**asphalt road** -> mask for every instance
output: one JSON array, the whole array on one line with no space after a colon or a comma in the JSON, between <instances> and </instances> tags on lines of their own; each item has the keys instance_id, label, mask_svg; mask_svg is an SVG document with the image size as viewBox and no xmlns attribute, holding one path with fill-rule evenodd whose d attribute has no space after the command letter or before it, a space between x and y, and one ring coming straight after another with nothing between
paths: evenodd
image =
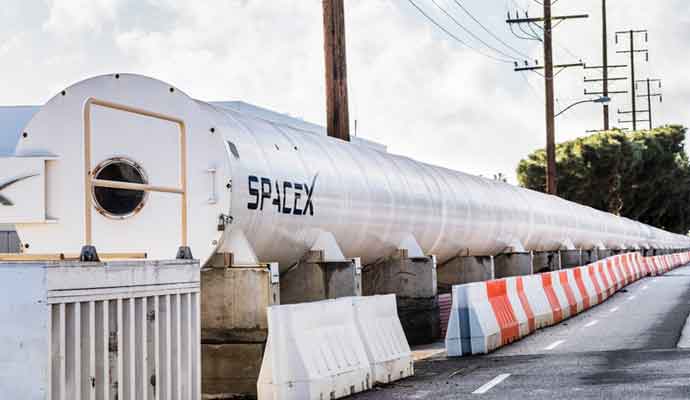
<instances>
[{"instance_id":1,"label":"asphalt road","mask_svg":"<svg viewBox=\"0 0 690 400\"><path fill-rule=\"evenodd\" d=\"M439 357L416 362L416 377L352 397L357 400L372 399L430 399L437 400L471 398L508 399L536 398L545 399L690 399L690 349L680 349L676 347L690 310L690 267L685 266L661 277L644 279L629 286L600 305L559 325L545 329L486 356L450 359Z\"/></svg>"}]
</instances>

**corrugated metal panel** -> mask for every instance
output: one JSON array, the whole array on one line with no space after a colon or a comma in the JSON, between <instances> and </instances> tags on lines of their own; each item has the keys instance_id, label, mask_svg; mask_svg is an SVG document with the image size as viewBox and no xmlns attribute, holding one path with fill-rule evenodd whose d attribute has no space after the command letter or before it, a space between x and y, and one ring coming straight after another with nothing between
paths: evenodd
<instances>
[{"instance_id":1,"label":"corrugated metal panel","mask_svg":"<svg viewBox=\"0 0 690 400\"><path fill-rule=\"evenodd\" d=\"M18 253L20 250L20 242L16 232L12 231L0 231L0 253Z\"/></svg>"},{"instance_id":2,"label":"corrugated metal panel","mask_svg":"<svg viewBox=\"0 0 690 400\"><path fill-rule=\"evenodd\" d=\"M438 296L440 319L439 317L440 323L441 338L445 338L452 306L452 295L449 293L445 294L441 294Z\"/></svg>"},{"instance_id":3,"label":"corrugated metal panel","mask_svg":"<svg viewBox=\"0 0 690 400\"><path fill-rule=\"evenodd\" d=\"M121 296L99 296L51 304L49 336L52 358L49 367L50 399L57 400L102 399L198 399L200 391L199 383L200 367L196 355L199 350L199 295L197 291L175 290L165 294L150 293L146 296L137 297Z\"/></svg>"},{"instance_id":4,"label":"corrugated metal panel","mask_svg":"<svg viewBox=\"0 0 690 400\"><path fill-rule=\"evenodd\" d=\"M195 261L137 261L131 260L99 264L72 262L0 262L0 280L9 284L0 304L0 340L0 358L6 368L0 374L0 399L97 400L138 399L199 400L201 396L199 263Z\"/></svg>"}]
</instances>

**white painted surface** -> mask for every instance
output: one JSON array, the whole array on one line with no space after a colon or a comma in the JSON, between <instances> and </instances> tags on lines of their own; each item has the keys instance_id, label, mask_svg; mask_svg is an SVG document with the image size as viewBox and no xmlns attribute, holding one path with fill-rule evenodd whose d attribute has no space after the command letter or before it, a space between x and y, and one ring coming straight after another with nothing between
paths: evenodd
<instances>
[{"instance_id":1,"label":"white painted surface","mask_svg":"<svg viewBox=\"0 0 690 400\"><path fill-rule=\"evenodd\" d=\"M565 342L565 340L557 340L548 346L543 349L546 350L552 350L556 348Z\"/></svg>"},{"instance_id":2,"label":"white painted surface","mask_svg":"<svg viewBox=\"0 0 690 400\"><path fill-rule=\"evenodd\" d=\"M589 249L600 244L609 248L642 247L688 247L690 239L536 192L434 166L384 152L380 147L358 141L349 144L323 135L317 130L249 112L244 107L200 102L162 82L141 76L121 74L97 77L77 83L47 102L25 128L29 137L20 140L15 152L20 155L49 153L61 156L46 180L46 214L60 221L52 225L17 225L22 240L31 244L30 253L77 252L83 244L83 220L82 109L85 98L94 97L183 118L188 126L189 158L189 238L194 255L205 262L224 240L216 228L220 213L235 217L225 234L241 229L260 262L278 262L284 271L311 249L323 232L331 232L346 258L361 257L364 266L390 254L411 235L425 254L435 254L441 263L459 254L492 255L510 247L531 250L554 250L563 247ZM142 165L154 184L174 183L179 174L175 151L177 146L170 124L112 111L96 110L94 114L94 165L113 155L129 156ZM140 251L149 253L152 258L169 258L179 245L179 202L177 197L153 192L141 213L124 221L114 221L94 213L94 244L103 252ZM313 186L313 215L293 215L267 197L262 211L247 208L254 198L250 191L249 176L271 179L266 185L274 196L276 183L285 202L305 209L307 190L297 190L298 185ZM215 182L210 183L208 169L215 169ZM293 186L285 197L285 181ZM207 201L215 193L216 203Z\"/></svg>"},{"instance_id":3,"label":"white painted surface","mask_svg":"<svg viewBox=\"0 0 690 400\"><path fill-rule=\"evenodd\" d=\"M75 262L35 263L0 263L0 281L6 283L0 297L0 399L39 399L66 400L122 398L153 399L152 377L160 391L171 385L179 387L180 399L199 399L201 395L200 378L199 266L197 262L177 261L166 262L133 261L101 264L83 264ZM177 341L171 345L170 332Z\"/></svg>"},{"instance_id":4,"label":"white painted surface","mask_svg":"<svg viewBox=\"0 0 690 400\"><path fill-rule=\"evenodd\" d=\"M685 349L690 348L690 316L687 318L677 345L678 348L683 348Z\"/></svg>"},{"instance_id":5,"label":"white painted surface","mask_svg":"<svg viewBox=\"0 0 690 400\"><path fill-rule=\"evenodd\" d=\"M479 388L472 392L474 394L484 394L486 393L494 387L502 382L510 376L512 374L506 373L504 374L499 375Z\"/></svg>"}]
</instances>

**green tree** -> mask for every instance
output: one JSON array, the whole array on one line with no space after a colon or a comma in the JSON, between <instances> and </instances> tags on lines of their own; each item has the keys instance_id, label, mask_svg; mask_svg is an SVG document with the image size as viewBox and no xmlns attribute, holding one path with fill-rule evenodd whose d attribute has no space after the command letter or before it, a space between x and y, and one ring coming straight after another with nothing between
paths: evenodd
<instances>
[{"instance_id":1,"label":"green tree","mask_svg":"<svg viewBox=\"0 0 690 400\"><path fill-rule=\"evenodd\" d=\"M690 164L684 148L686 128L679 126L666 126L652 130L627 133L617 130L599 133L558 144L556 149L558 193L563 198L626 217L673 232L686 234L690 229ZM517 173L520 185L535 190L545 192L545 175L546 155L544 149L532 153L518 164Z\"/></svg>"}]
</instances>

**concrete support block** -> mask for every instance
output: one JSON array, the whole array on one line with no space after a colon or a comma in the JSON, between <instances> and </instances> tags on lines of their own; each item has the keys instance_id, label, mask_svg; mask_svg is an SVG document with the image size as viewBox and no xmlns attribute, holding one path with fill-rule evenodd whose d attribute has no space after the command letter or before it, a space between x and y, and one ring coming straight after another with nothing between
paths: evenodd
<instances>
[{"instance_id":1,"label":"concrete support block","mask_svg":"<svg viewBox=\"0 0 690 400\"><path fill-rule=\"evenodd\" d=\"M534 273L533 268L533 258L532 253L523 252L521 253L508 253L500 254L494 257L494 262L495 278L497 279L514 276L530 275Z\"/></svg>"},{"instance_id":2,"label":"concrete support block","mask_svg":"<svg viewBox=\"0 0 690 400\"><path fill-rule=\"evenodd\" d=\"M400 319L408 341L412 345L430 343L434 342L440 335L436 262L435 257L409 258L406 250L401 249L386 261L366 266L363 270L363 295L390 294L396 294L398 313Z\"/></svg>"},{"instance_id":3,"label":"concrete support block","mask_svg":"<svg viewBox=\"0 0 690 400\"><path fill-rule=\"evenodd\" d=\"M339 261L325 260L323 251L310 251L304 259L281 277L281 304L291 304L350 296L362 296L362 290L361 262L357 259Z\"/></svg>"},{"instance_id":4,"label":"concrete support block","mask_svg":"<svg viewBox=\"0 0 690 400\"><path fill-rule=\"evenodd\" d=\"M612 251L609 249L597 249L598 257L599 261L600 260L613 256L611 255L614 255Z\"/></svg>"},{"instance_id":5,"label":"concrete support block","mask_svg":"<svg viewBox=\"0 0 690 400\"><path fill-rule=\"evenodd\" d=\"M587 265L595 262L598 261L598 257L596 249L591 249L589 250L582 250L581 256L583 265Z\"/></svg>"},{"instance_id":6,"label":"concrete support block","mask_svg":"<svg viewBox=\"0 0 690 400\"><path fill-rule=\"evenodd\" d=\"M561 268L562 269L572 268L585 265L582 259L582 250L560 250L559 253L560 258Z\"/></svg>"},{"instance_id":7,"label":"concrete support block","mask_svg":"<svg viewBox=\"0 0 690 400\"><path fill-rule=\"evenodd\" d=\"M265 343L233 343L231 344L202 344L202 377L204 398L223 399L233 399L242 396L256 395L256 386L265 347Z\"/></svg>"},{"instance_id":8,"label":"concrete support block","mask_svg":"<svg viewBox=\"0 0 690 400\"><path fill-rule=\"evenodd\" d=\"M439 290L449 293L453 285L490 280L495 278L494 267L494 258L491 256L458 256L437 267L437 277Z\"/></svg>"},{"instance_id":9,"label":"concrete support block","mask_svg":"<svg viewBox=\"0 0 690 400\"><path fill-rule=\"evenodd\" d=\"M266 310L268 306L280 303L279 278L277 264L257 266L232 267L232 256L228 254L214 256L209 265L201 270L201 333L202 355L202 391L206 397L223 399L234 396L255 395L258 376L268 331Z\"/></svg>"},{"instance_id":10,"label":"concrete support block","mask_svg":"<svg viewBox=\"0 0 690 400\"><path fill-rule=\"evenodd\" d=\"M557 251L551 252L545 251L547 252L533 252L533 273L539 273L552 271L559 270L561 266L560 257L560 253Z\"/></svg>"}]
</instances>

